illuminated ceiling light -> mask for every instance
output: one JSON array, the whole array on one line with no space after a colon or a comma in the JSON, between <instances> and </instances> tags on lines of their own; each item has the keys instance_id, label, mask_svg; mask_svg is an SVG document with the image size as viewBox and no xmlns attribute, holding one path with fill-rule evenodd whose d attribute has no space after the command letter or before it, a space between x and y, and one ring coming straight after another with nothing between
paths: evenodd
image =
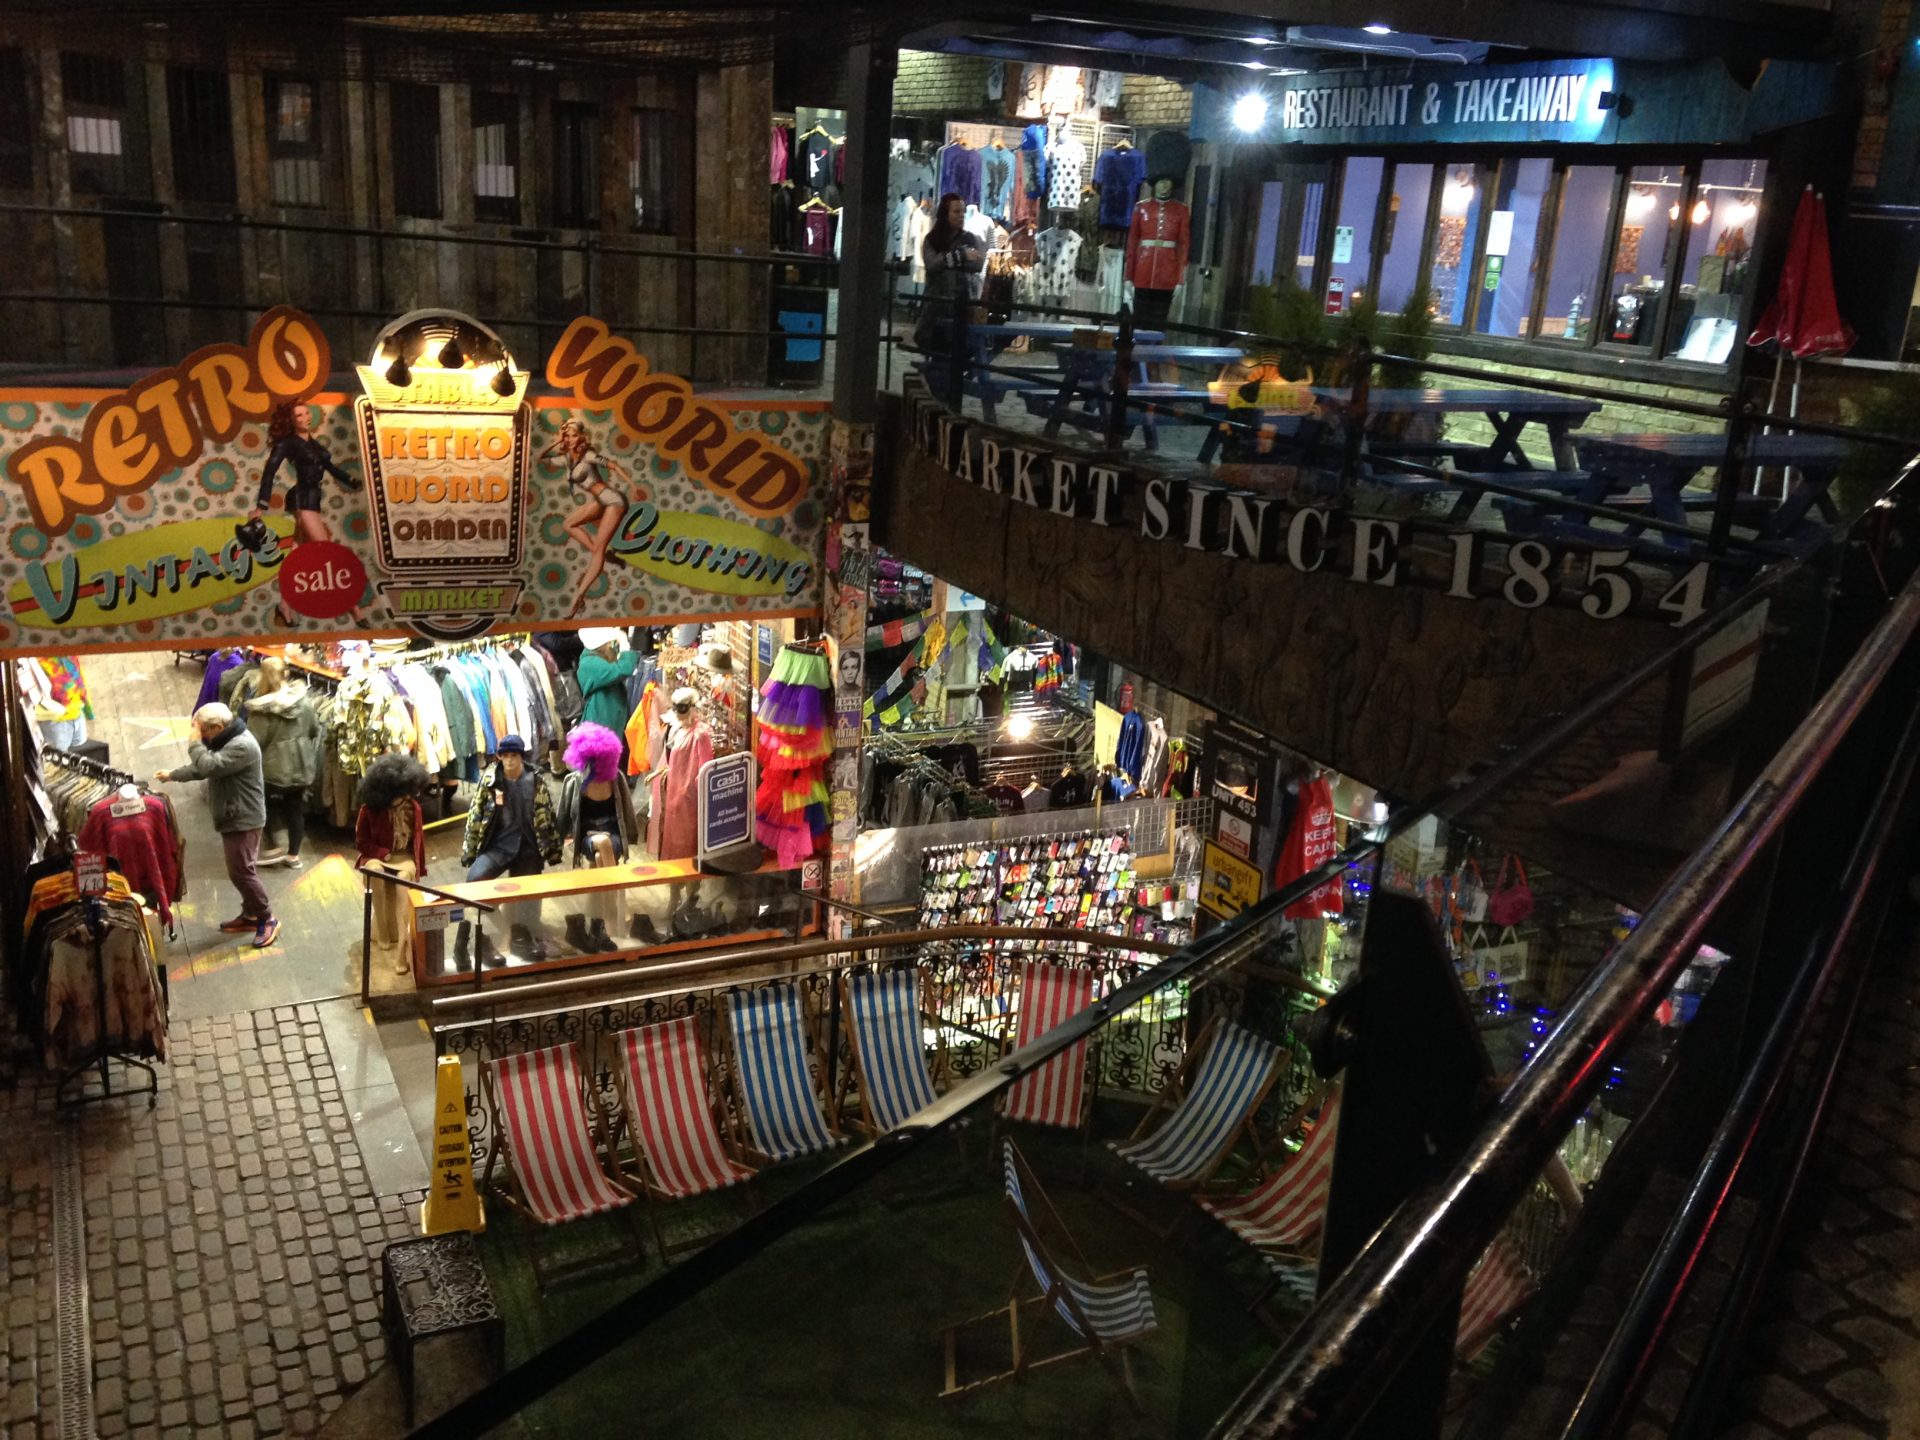
<instances>
[{"instance_id":1,"label":"illuminated ceiling light","mask_svg":"<svg viewBox=\"0 0 1920 1440\"><path fill-rule=\"evenodd\" d=\"M1383 23L1375 22L1361 27L1364 33L1380 36L1394 33L1391 27Z\"/></svg>"},{"instance_id":2,"label":"illuminated ceiling light","mask_svg":"<svg viewBox=\"0 0 1920 1440\"><path fill-rule=\"evenodd\" d=\"M1680 216L1681 208L1679 201L1676 200L1669 208L1668 215L1670 222L1677 222Z\"/></svg>"},{"instance_id":3,"label":"illuminated ceiling light","mask_svg":"<svg viewBox=\"0 0 1920 1440\"><path fill-rule=\"evenodd\" d=\"M442 368L449 370L457 370L464 366L466 357L459 345L456 337L450 336L439 352L438 359Z\"/></svg>"},{"instance_id":4,"label":"illuminated ceiling light","mask_svg":"<svg viewBox=\"0 0 1920 1440\"><path fill-rule=\"evenodd\" d=\"M1651 210L1655 202L1655 198L1650 190L1635 187L1631 192L1626 205L1627 214L1631 217L1642 217Z\"/></svg>"},{"instance_id":5,"label":"illuminated ceiling light","mask_svg":"<svg viewBox=\"0 0 1920 1440\"><path fill-rule=\"evenodd\" d=\"M392 362L385 371L385 377L389 383L398 388L404 388L410 384L410 371L404 355L396 355Z\"/></svg>"},{"instance_id":6,"label":"illuminated ceiling light","mask_svg":"<svg viewBox=\"0 0 1920 1440\"><path fill-rule=\"evenodd\" d=\"M1255 71L1263 71L1269 68L1264 62L1251 60L1249 61L1239 62L1242 67Z\"/></svg>"},{"instance_id":7,"label":"illuminated ceiling light","mask_svg":"<svg viewBox=\"0 0 1920 1440\"><path fill-rule=\"evenodd\" d=\"M1239 97L1234 103L1232 109L1232 121L1240 131L1250 133L1261 129L1267 118L1269 104L1265 95L1258 92L1250 92Z\"/></svg>"},{"instance_id":8,"label":"illuminated ceiling light","mask_svg":"<svg viewBox=\"0 0 1920 1440\"><path fill-rule=\"evenodd\" d=\"M1016 713L1008 718L1006 725L1006 733L1009 739L1020 741L1028 739L1034 731L1035 723L1030 714Z\"/></svg>"},{"instance_id":9,"label":"illuminated ceiling light","mask_svg":"<svg viewBox=\"0 0 1920 1440\"><path fill-rule=\"evenodd\" d=\"M1691 224L1698 225L1704 223L1709 216L1711 208L1707 200L1703 197L1698 200L1690 213Z\"/></svg>"},{"instance_id":10,"label":"illuminated ceiling light","mask_svg":"<svg viewBox=\"0 0 1920 1440\"><path fill-rule=\"evenodd\" d=\"M1751 223L1757 216L1757 203L1750 198L1741 202L1734 207L1731 217L1734 222L1742 224Z\"/></svg>"}]
</instances>

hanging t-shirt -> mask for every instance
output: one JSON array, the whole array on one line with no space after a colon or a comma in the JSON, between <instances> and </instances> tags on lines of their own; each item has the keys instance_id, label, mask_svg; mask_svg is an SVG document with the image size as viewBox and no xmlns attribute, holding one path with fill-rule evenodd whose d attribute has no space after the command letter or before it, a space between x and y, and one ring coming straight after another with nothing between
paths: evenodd
<instances>
[{"instance_id":1,"label":"hanging t-shirt","mask_svg":"<svg viewBox=\"0 0 1920 1440\"><path fill-rule=\"evenodd\" d=\"M771 128L770 141L770 184L781 184L789 178L789 167L793 133L791 127L775 123Z\"/></svg>"},{"instance_id":2,"label":"hanging t-shirt","mask_svg":"<svg viewBox=\"0 0 1920 1440\"><path fill-rule=\"evenodd\" d=\"M1087 154L1084 143L1064 133L1047 146L1046 156L1048 175L1048 207L1054 209L1072 209L1078 207L1084 186Z\"/></svg>"},{"instance_id":3,"label":"hanging t-shirt","mask_svg":"<svg viewBox=\"0 0 1920 1440\"><path fill-rule=\"evenodd\" d=\"M1034 124L1025 127L1020 149L1027 158L1026 195L1037 200L1046 193L1046 173L1045 156L1048 134L1045 124Z\"/></svg>"},{"instance_id":4,"label":"hanging t-shirt","mask_svg":"<svg viewBox=\"0 0 1920 1440\"><path fill-rule=\"evenodd\" d=\"M1071 229L1056 227L1040 233L1035 240L1034 288L1037 294L1048 299L1061 299L1072 295L1075 275L1075 267L1083 239Z\"/></svg>"},{"instance_id":5,"label":"hanging t-shirt","mask_svg":"<svg viewBox=\"0 0 1920 1440\"><path fill-rule=\"evenodd\" d=\"M1136 148L1110 149L1100 156L1095 168L1095 183L1099 191L1099 223L1102 227L1124 229L1129 226L1133 207L1146 171L1146 156Z\"/></svg>"},{"instance_id":6,"label":"hanging t-shirt","mask_svg":"<svg viewBox=\"0 0 1920 1440\"><path fill-rule=\"evenodd\" d=\"M815 128L800 142L798 174L793 177L810 194L819 194L833 184L833 140L822 130Z\"/></svg>"},{"instance_id":7,"label":"hanging t-shirt","mask_svg":"<svg viewBox=\"0 0 1920 1440\"><path fill-rule=\"evenodd\" d=\"M1333 858L1337 852L1336 820L1330 780L1322 778L1301 783L1294 818L1275 868L1275 887L1284 887ZM1337 875L1284 909L1284 917L1294 919L1316 918L1343 913L1343 879Z\"/></svg>"},{"instance_id":8,"label":"hanging t-shirt","mask_svg":"<svg viewBox=\"0 0 1920 1440\"><path fill-rule=\"evenodd\" d=\"M1015 153L1001 147L990 147L981 153L982 167L982 208L987 214L1005 222L1011 215L1016 168Z\"/></svg>"},{"instance_id":9,"label":"hanging t-shirt","mask_svg":"<svg viewBox=\"0 0 1920 1440\"><path fill-rule=\"evenodd\" d=\"M834 241L836 229L836 218L832 211L817 208L803 211L801 218L803 233L801 248L804 253L817 256L824 256L834 253Z\"/></svg>"},{"instance_id":10,"label":"hanging t-shirt","mask_svg":"<svg viewBox=\"0 0 1920 1440\"><path fill-rule=\"evenodd\" d=\"M966 145L955 143L945 147L939 152L940 178L939 188L942 194L952 193L960 196L963 201L975 204L979 202L981 183L981 157L979 152Z\"/></svg>"}]
</instances>

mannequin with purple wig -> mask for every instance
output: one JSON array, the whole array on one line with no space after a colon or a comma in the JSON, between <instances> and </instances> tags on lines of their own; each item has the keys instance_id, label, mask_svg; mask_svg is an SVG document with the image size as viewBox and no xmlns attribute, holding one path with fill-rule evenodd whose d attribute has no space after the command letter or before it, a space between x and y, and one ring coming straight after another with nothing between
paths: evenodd
<instances>
[{"instance_id":1,"label":"mannequin with purple wig","mask_svg":"<svg viewBox=\"0 0 1920 1440\"><path fill-rule=\"evenodd\" d=\"M605 726L584 721L572 729L565 752L566 765L578 776L577 798L571 808L574 861L576 866L612 867L622 862L635 844L639 832L631 794L622 772L623 743L620 736ZM610 928L616 917L622 891L610 888L590 893L588 911L567 916L567 941L580 951L604 953L618 948Z\"/></svg>"}]
</instances>

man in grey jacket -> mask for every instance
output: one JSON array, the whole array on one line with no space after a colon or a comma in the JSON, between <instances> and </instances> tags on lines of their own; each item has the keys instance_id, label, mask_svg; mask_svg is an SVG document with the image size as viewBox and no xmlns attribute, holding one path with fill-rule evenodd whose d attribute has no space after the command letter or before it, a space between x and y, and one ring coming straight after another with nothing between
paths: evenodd
<instances>
[{"instance_id":1,"label":"man in grey jacket","mask_svg":"<svg viewBox=\"0 0 1920 1440\"><path fill-rule=\"evenodd\" d=\"M255 948L267 948L281 930L256 867L266 817L262 754L257 741L227 705L211 702L195 711L191 721L200 738L190 743L188 767L156 773L156 783L206 780L215 829L221 834L228 877L240 894L241 914L218 927L225 933L253 932Z\"/></svg>"}]
</instances>

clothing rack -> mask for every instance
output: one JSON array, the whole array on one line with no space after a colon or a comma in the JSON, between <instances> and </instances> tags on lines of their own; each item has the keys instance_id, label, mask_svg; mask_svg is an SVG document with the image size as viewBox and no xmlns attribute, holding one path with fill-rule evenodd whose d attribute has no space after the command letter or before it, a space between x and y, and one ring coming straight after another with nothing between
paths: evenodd
<instances>
[{"instance_id":1,"label":"clothing rack","mask_svg":"<svg viewBox=\"0 0 1920 1440\"><path fill-rule=\"evenodd\" d=\"M94 760L47 746L42 752L43 758L69 771L90 776L112 785L132 784L146 794L146 787L134 775Z\"/></svg>"},{"instance_id":2,"label":"clothing rack","mask_svg":"<svg viewBox=\"0 0 1920 1440\"><path fill-rule=\"evenodd\" d=\"M495 648L511 649L532 644L530 632L516 632L502 635L489 635L461 641L440 643L422 648L396 652L371 652L366 663L366 668L385 668L405 664L426 664L438 659Z\"/></svg>"},{"instance_id":3,"label":"clothing rack","mask_svg":"<svg viewBox=\"0 0 1920 1440\"><path fill-rule=\"evenodd\" d=\"M103 1046L98 1054L70 1068L56 1083L56 1106L64 1108L112 1098L147 1094L150 1109L157 1100L158 1076L156 1067L144 1059ZM104 906L98 897L82 897L81 902L86 908L95 986L96 1024L105 1027L107 1011L107 992L105 976L105 959L101 947L105 927L109 924L104 915ZM115 1092L110 1065L112 1061L145 1072L146 1085ZM69 1096L64 1093L70 1084L97 1067L100 1089ZM156 960L154 964L164 1004L169 992L166 966Z\"/></svg>"}]
</instances>

